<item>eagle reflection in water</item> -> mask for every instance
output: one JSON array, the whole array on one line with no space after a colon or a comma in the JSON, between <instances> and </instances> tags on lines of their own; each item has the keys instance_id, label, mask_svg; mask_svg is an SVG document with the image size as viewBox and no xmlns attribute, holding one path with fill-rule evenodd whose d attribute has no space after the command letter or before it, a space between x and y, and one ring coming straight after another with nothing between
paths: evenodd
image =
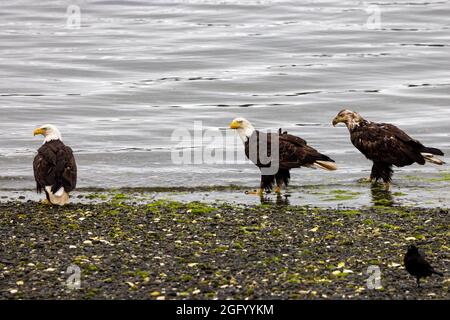
<instances>
[{"instance_id":1,"label":"eagle reflection in water","mask_svg":"<svg viewBox=\"0 0 450 320\"><path fill-rule=\"evenodd\" d=\"M390 207L394 205L395 203L393 196L391 192L386 190L379 185L377 184L372 184L371 189L372 202L374 206L381 206Z\"/></svg>"},{"instance_id":2,"label":"eagle reflection in water","mask_svg":"<svg viewBox=\"0 0 450 320\"><path fill-rule=\"evenodd\" d=\"M261 204L273 204L279 206L286 206L290 205L289 199L289 195L284 194L284 195L277 193L275 197L275 198L269 196L264 194L260 196L260 200Z\"/></svg>"}]
</instances>

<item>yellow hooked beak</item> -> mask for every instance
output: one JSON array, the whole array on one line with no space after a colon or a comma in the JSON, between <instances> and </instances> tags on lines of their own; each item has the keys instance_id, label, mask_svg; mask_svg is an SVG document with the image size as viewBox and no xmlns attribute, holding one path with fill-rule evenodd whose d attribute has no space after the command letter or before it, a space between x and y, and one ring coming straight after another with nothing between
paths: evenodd
<instances>
[{"instance_id":1,"label":"yellow hooked beak","mask_svg":"<svg viewBox=\"0 0 450 320\"><path fill-rule=\"evenodd\" d=\"M41 128L38 128L34 130L33 134L34 136L39 135L45 135L45 130Z\"/></svg>"},{"instance_id":2,"label":"yellow hooked beak","mask_svg":"<svg viewBox=\"0 0 450 320\"><path fill-rule=\"evenodd\" d=\"M344 121L341 117L337 116L333 119L332 124L334 126L335 126L339 123L343 122Z\"/></svg>"},{"instance_id":3,"label":"yellow hooked beak","mask_svg":"<svg viewBox=\"0 0 450 320\"><path fill-rule=\"evenodd\" d=\"M229 128L232 129L238 129L240 127L240 123L237 121L233 120L230 124Z\"/></svg>"}]
</instances>

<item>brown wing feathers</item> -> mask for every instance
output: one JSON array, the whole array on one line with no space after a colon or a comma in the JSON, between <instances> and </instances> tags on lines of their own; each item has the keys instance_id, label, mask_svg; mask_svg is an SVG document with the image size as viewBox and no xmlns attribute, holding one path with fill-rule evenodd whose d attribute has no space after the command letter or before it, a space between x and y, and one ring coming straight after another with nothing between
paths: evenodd
<instances>
[{"instance_id":1,"label":"brown wing feathers","mask_svg":"<svg viewBox=\"0 0 450 320\"><path fill-rule=\"evenodd\" d=\"M72 191L76 187L77 171L76 163L71 148L66 146L60 140L53 140L40 147L33 163L34 173L37 186L37 191L40 192L47 186L52 186L52 192L55 193L63 186L66 192Z\"/></svg>"},{"instance_id":2,"label":"brown wing feathers","mask_svg":"<svg viewBox=\"0 0 450 320\"><path fill-rule=\"evenodd\" d=\"M306 141L298 137L291 135L286 132L284 132L280 135L262 133L256 130L254 133L258 138L249 140L254 141L259 144L261 135L266 135L268 145L267 149L270 151L271 142L274 137L278 137L279 141L279 160L280 168L287 169L298 168L304 166L309 167L317 164L318 161L323 163L327 161L331 163L335 161L325 155L320 153L315 149L307 145ZM246 156L249 157L249 142L247 141L245 145ZM323 169L331 170L335 170L335 166L331 165L323 166ZM258 158L257 166L263 167Z\"/></svg>"}]
</instances>

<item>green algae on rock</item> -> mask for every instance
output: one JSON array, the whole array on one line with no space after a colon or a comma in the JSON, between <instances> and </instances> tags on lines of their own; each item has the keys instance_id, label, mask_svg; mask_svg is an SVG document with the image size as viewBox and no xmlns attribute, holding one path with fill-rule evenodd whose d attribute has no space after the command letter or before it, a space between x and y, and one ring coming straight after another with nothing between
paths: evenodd
<instances>
[{"instance_id":1,"label":"green algae on rock","mask_svg":"<svg viewBox=\"0 0 450 320\"><path fill-rule=\"evenodd\" d=\"M273 204L253 205L237 205L226 203L177 202L162 200L133 205L127 201L131 196L118 196L105 203L75 204L64 207L49 207L34 203L0 203L0 235L3 246L0 257L0 297L6 299L273 299L448 299L448 279L430 278L424 281L422 290L416 290L414 281L402 267L402 259L408 243L425 241L421 246L435 266L448 275L449 238L448 209L427 209L386 206L377 206L358 209L335 209ZM371 290L366 287L367 267L377 265L382 272L382 290ZM66 286L68 266L80 267L81 277L81 289L71 290Z\"/></svg>"}]
</instances>

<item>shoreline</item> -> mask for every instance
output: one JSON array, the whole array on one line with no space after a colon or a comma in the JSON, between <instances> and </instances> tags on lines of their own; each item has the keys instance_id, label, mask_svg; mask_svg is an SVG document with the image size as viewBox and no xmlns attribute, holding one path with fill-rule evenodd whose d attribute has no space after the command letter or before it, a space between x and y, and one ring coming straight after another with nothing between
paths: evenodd
<instances>
[{"instance_id":1,"label":"shoreline","mask_svg":"<svg viewBox=\"0 0 450 320\"><path fill-rule=\"evenodd\" d=\"M137 204L127 202L125 198L117 196L109 201L89 204L72 204L63 208L46 206L33 202L0 202L0 219L2 251L0 251L0 299L249 299L449 299L449 259L448 208L423 209L419 208L378 206L358 209L340 209L271 204L249 205L222 203L180 202L160 200ZM433 277L423 280L423 289L417 289L413 278L403 269L402 260L409 243L422 243L421 247L434 267L444 273L444 278ZM381 271L381 290L367 289L368 266L378 266ZM80 268L81 289L71 291L65 283L70 275L66 271L69 266Z\"/></svg>"},{"instance_id":2,"label":"shoreline","mask_svg":"<svg viewBox=\"0 0 450 320\"><path fill-rule=\"evenodd\" d=\"M431 177L407 176L395 180L392 192L385 192L381 184L372 184L352 179L339 183L333 182L318 184L290 185L279 197L273 193L265 194L263 198L247 195L246 191L255 191L255 185L211 185L172 187L174 186L124 187L111 188L89 187L80 187L71 193L71 202L76 204L95 203L114 200L117 196L122 199L127 198L131 202L144 204L154 200L165 200L185 202L199 201L213 204L217 202L226 202L235 204L254 205L265 203L297 205L302 206L307 205L325 208L361 208L381 205L386 206L401 206L425 208L450 207L450 191L449 187L450 176L447 170ZM10 188L0 188L0 203L15 201L25 202L30 201L39 201L44 198L44 194L37 194L35 189L29 187L24 189Z\"/></svg>"}]
</instances>

